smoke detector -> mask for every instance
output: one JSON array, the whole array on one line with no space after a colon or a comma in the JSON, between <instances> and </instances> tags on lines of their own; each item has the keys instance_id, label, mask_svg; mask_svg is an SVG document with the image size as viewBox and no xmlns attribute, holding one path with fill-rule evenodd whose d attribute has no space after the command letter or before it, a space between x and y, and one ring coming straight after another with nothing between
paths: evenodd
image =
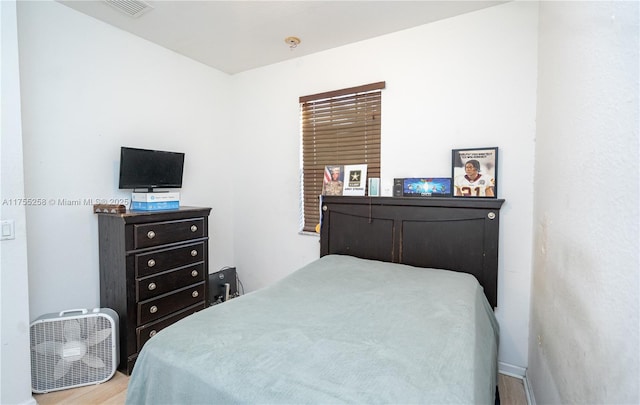
<instances>
[{"instance_id":1,"label":"smoke detector","mask_svg":"<svg viewBox=\"0 0 640 405\"><path fill-rule=\"evenodd\" d=\"M102 0L107 4L121 12L133 18L137 18L150 11L154 8L151 5L143 1L137 0Z\"/></svg>"},{"instance_id":2,"label":"smoke detector","mask_svg":"<svg viewBox=\"0 0 640 405\"><path fill-rule=\"evenodd\" d=\"M285 43L287 43L291 49L293 49L297 47L300 43L301 41L298 37L290 36L284 39Z\"/></svg>"}]
</instances>

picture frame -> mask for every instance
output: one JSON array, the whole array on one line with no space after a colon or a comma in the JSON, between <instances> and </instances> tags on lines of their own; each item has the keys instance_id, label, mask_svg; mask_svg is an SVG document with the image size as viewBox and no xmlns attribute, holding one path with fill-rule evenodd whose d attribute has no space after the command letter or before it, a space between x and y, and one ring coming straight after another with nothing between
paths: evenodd
<instances>
[{"instance_id":1,"label":"picture frame","mask_svg":"<svg viewBox=\"0 0 640 405\"><path fill-rule=\"evenodd\" d=\"M323 179L322 195L335 195L339 196L343 195L344 169L344 165L331 165L325 167Z\"/></svg>"},{"instance_id":2,"label":"picture frame","mask_svg":"<svg viewBox=\"0 0 640 405\"><path fill-rule=\"evenodd\" d=\"M344 186L342 195L347 196L364 196L367 184L367 164L357 164L353 165L344 165Z\"/></svg>"},{"instance_id":3,"label":"picture frame","mask_svg":"<svg viewBox=\"0 0 640 405\"><path fill-rule=\"evenodd\" d=\"M468 198L497 198L498 192L498 147L485 147L480 148L452 149L452 184L451 188L453 197Z\"/></svg>"}]
</instances>

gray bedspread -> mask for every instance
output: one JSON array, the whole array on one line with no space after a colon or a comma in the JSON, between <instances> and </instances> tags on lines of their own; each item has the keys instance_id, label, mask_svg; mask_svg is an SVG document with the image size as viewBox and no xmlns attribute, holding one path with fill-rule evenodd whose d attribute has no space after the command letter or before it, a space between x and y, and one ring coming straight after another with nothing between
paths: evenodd
<instances>
[{"instance_id":1,"label":"gray bedspread","mask_svg":"<svg viewBox=\"0 0 640 405\"><path fill-rule=\"evenodd\" d=\"M326 404L343 403L366 404L493 404L497 378L498 324L480 286L474 277L467 274L359 259L347 256L330 255L313 262L271 286L196 313L163 330L145 344L135 365L128 387L127 404Z\"/></svg>"}]
</instances>

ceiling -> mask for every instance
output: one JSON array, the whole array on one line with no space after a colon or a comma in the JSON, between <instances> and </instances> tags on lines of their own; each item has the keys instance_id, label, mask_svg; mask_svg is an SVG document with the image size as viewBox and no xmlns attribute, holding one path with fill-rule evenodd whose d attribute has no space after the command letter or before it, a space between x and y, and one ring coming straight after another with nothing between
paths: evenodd
<instances>
[{"instance_id":1,"label":"ceiling","mask_svg":"<svg viewBox=\"0 0 640 405\"><path fill-rule=\"evenodd\" d=\"M159 1L115 0L57 1L78 11L229 74L233 74L344 45L500 4L506 1L461 0L365 1L273 1L163 0ZM291 36L298 37L302 42L292 49L284 39ZM139 11L141 15L133 17Z\"/></svg>"}]
</instances>

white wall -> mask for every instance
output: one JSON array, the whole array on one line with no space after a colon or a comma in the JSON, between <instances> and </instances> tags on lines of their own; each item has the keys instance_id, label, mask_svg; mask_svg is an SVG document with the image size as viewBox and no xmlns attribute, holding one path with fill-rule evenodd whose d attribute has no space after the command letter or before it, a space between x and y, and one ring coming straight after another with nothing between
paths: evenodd
<instances>
[{"instance_id":1,"label":"white wall","mask_svg":"<svg viewBox=\"0 0 640 405\"><path fill-rule=\"evenodd\" d=\"M14 196L22 196L24 192L22 141L18 55L16 5L15 1L1 1L0 6L1 72L1 120L0 159L1 163L0 194L0 219L14 221L15 239L2 240L0 247L0 404L20 404L35 403L31 396L30 378L31 372L29 360L29 316L26 221L25 206L10 198Z\"/></svg>"},{"instance_id":2,"label":"white wall","mask_svg":"<svg viewBox=\"0 0 640 405\"><path fill-rule=\"evenodd\" d=\"M186 152L182 204L214 207L210 221L210 265L213 270L233 263L231 180L229 168L233 165L229 140L233 137L228 101L230 79L227 75L79 13L59 3L48 1L18 2L20 61L24 125L25 193L27 197L44 199L47 205L27 207L28 248L31 318L47 313L73 308L91 308L99 305L98 245L97 219L88 200L129 197L129 191L118 189L117 179L120 145ZM80 206L62 206L60 199L81 202Z\"/></svg>"},{"instance_id":3,"label":"white wall","mask_svg":"<svg viewBox=\"0 0 640 405\"><path fill-rule=\"evenodd\" d=\"M639 301L639 166L638 162L639 136L639 2L540 2L539 93L534 223L535 238L529 366L529 377L537 403L636 404L640 402Z\"/></svg>"},{"instance_id":4,"label":"white wall","mask_svg":"<svg viewBox=\"0 0 640 405\"><path fill-rule=\"evenodd\" d=\"M521 367L527 366L529 297L531 270L533 176L537 62L537 3L519 2L491 8L240 74L234 76L236 137L237 179L234 190L235 218L234 242L238 270L246 287L251 290L267 285L320 255L317 236L298 235L299 213L299 96L384 80L388 87L383 91L382 134L382 183L389 196L393 177L426 176L450 177L451 148L499 146L499 197L506 200L502 212L501 227L498 317L501 325L500 361ZM254 150L244 147L250 142L258 144Z\"/></svg>"},{"instance_id":5,"label":"white wall","mask_svg":"<svg viewBox=\"0 0 640 405\"><path fill-rule=\"evenodd\" d=\"M6 85L8 61L16 56L15 44L8 42L12 1L2 3L2 198L85 199L127 197L116 185L119 145L180 149L188 153L183 202L214 207L211 220L211 270L235 264L248 290L269 284L318 256L318 237L298 234L298 96L382 80L388 83L383 95L382 177L388 195L392 178L419 175L448 176L452 147L499 146L499 197L507 200L502 210L498 317L501 325L500 361L529 368L529 376L538 403L576 402L638 402L638 180L627 182L624 173L638 175L638 4L634 2L542 2L538 37L538 3L515 2L229 77L52 2L19 2L18 10L25 172L24 193L20 181L7 186L6 173L13 181L21 176L17 114L6 115L7 99L18 100L17 88ZM2 241L2 310L0 403L29 401L18 381L27 386L29 376L13 367L29 362L19 343L28 334L24 311L31 304L30 317L72 307L90 307L98 305L97 222L89 207L49 206L27 208L28 239L25 235L24 209L2 210L2 218L16 218L16 241ZM534 267L530 334L529 311L532 246ZM29 249L29 301L26 297L26 243ZM584 184L603 192L585 194ZM534 144L536 158L534 211ZM539 57L539 89L535 84ZM536 96L539 115L536 135ZM260 148L245 148L248 141Z\"/></svg>"},{"instance_id":6,"label":"white wall","mask_svg":"<svg viewBox=\"0 0 640 405\"><path fill-rule=\"evenodd\" d=\"M26 196L57 202L27 209L31 317L61 309L98 306L97 221L89 206L58 206L58 200L128 197L116 188L118 147L126 145L185 151L187 155L183 201L188 204L214 206L212 216L211 271L226 265L236 265L247 290L260 289L319 256L318 237L299 234L299 96L381 80L388 82L383 95L382 179L389 195L393 177L430 175L449 176L452 148L499 146L499 197L507 199L502 209L498 317L501 324L500 361L526 368L531 255L533 171L537 61L537 4L526 2L507 4L229 77L85 16L55 2L19 2L18 9L24 132ZM258 147L247 148L248 141Z\"/></svg>"}]
</instances>

